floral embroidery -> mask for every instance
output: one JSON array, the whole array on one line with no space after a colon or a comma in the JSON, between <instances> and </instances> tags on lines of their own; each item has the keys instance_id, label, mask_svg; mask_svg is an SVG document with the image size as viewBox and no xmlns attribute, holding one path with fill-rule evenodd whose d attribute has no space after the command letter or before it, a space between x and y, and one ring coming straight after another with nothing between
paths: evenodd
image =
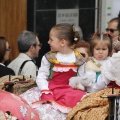
<instances>
[{"instance_id":1,"label":"floral embroidery","mask_svg":"<svg viewBox=\"0 0 120 120\"><path fill-rule=\"evenodd\" d=\"M52 51L49 52L45 55L48 61L54 64L59 64L61 63L57 60L56 56L57 52L50 52ZM79 54L81 53L75 50L74 51L76 58L75 66L76 65L82 65L85 61L81 54Z\"/></svg>"},{"instance_id":2,"label":"floral embroidery","mask_svg":"<svg viewBox=\"0 0 120 120\"><path fill-rule=\"evenodd\" d=\"M32 120L35 116L35 115L32 111L30 119L31 118Z\"/></svg>"},{"instance_id":3,"label":"floral embroidery","mask_svg":"<svg viewBox=\"0 0 120 120\"><path fill-rule=\"evenodd\" d=\"M20 106L20 111L24 117L26 116L27 112L28 109L25 107L24 106Z\"/></svg>"},{"instance_id":4,"label":"floral embroidery","mask_svg":"<svg viewBox=\"0 0 120 120\"><path fill-rule=\"evenodd\" d=\"M58 110L55 110L52 106L51 104L41 104L41 103L35 108L34 108L38 113L40 117L41 120L66 120L66 118L67 114L63 113ZM38 101L41 95L41 93L38 87L35 87L31 89L20 95L20 96L26 100L29 104L33 104L31 103Z\"/></svg>"}]
</instances>

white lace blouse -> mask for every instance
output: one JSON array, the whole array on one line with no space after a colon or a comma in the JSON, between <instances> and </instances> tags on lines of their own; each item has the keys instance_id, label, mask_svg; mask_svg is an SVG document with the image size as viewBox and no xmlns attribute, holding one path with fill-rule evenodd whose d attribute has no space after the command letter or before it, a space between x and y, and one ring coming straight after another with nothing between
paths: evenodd
<instances>
[{"instance_id":1,"label":"white lace blouse","mask_svg":"<svg viewBox=\"0 0 120 120\"><path fill-rule=\"evenodd\" d=\"M94 91L98 91L103 89L107 87L107 86L110 82L111 81L115 81L116 83L116 84L120 86L120 71L119 73L120 67L120 50L118 53L114 53L107 62L106 60L105 64L101 67L101 73L103 73L99 76L98 81L94 86L93 89L94 87Z\"/></svg>"},{"instance_id":2,"label":"white lace blouse","mask_svg":"<svg viewBox=\"0 0 120 120\"><path fill-rule=\"evenodd\" d=\"M41 61L41 67L39 68L38 75L36 81L37 84L40 90L49 90L48 85L48 81L47 81L49 77L50 73L49 71L51 63L50 65L50 63L44 55ZM76 62L76 57L74 52L70 53L72 54L69 54L65 55L67 54L62 54L58 52L56 56L57 59L60 63L65 64L71 64ZM73 69L73 71L77 72L77 68L67 68L69 67L65 68L63 67L61 68L53 67L53 71L57 71L64 72L62 71L66 72L64 71L69 71L69 69Z\"/></svg>"},{"instance_id":3,"label":"white lace blouse","mask_svg":"<svg viewBox=\"0 0 120 120\"><path fill-rule=\"evenodd\" d=\"M92 80L92 86L88 87L87 88L87 92L93 92L93 85L95 84L96 80L96 73L95 71L88 69L90 70L86 70L85 68L85 64L84 64L79 68L78 72L78 76L87 76L88 78L88 79ZM104 60L95 60L98 62L103 66L106 62L107 61L108 61L110 57L108 57ZM100 80L98 79L97 79L98 82ZM98 78L99 78L99 77L98 76Z\"/></svg>"}]
</instances>

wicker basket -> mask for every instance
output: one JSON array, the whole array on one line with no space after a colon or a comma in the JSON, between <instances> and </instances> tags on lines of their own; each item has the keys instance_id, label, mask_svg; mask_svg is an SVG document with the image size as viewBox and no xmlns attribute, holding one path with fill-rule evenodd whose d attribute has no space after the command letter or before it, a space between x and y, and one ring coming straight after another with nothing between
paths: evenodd
<instances>
[{"instance_id":1,"label":"wicker basket","mask_svg":"<svg viewBox=\"0 0 120 120\"><path fill-rule=\"evenodd\" d=\"M26 83L17 83L13 85L12 90L11 92L15 94L18 94L19 95L31 88L34 87L36 87L37 86L35 81L32 80Z\"/></svg>"},{"instance_id":2,"label":"wicker basket","mask_svg":"<svg viewBox=\"0 0 120 120\"><path fill-rule=\"evenodd\" d=\"M3 89L9 92L13 92L12 93L20 95L21 94L29 89L33 87L34 87L38 86L36 85L36 81L28 77L20 75L18 76L12 76L6 75L8 76L1 77L0 80L0 89Z\"/></svg>"}]
</instances>

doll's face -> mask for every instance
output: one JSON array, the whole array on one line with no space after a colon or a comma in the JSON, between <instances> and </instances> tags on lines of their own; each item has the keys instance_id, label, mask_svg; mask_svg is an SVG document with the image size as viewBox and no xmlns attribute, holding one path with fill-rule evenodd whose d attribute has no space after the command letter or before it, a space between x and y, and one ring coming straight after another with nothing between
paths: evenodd
<instances>
[{"instance_id":1,"label":"doll's face","mask_svg":"<svg viewBox=\"0 0 120 120\"><path fill-rule=\"evenodd\" d=\"M76 50L80 52L82 54L86 61L90 60L89 59L89 56L87 48L81 47L80 48L76 48Z\"/></svg>"}]
</instances>

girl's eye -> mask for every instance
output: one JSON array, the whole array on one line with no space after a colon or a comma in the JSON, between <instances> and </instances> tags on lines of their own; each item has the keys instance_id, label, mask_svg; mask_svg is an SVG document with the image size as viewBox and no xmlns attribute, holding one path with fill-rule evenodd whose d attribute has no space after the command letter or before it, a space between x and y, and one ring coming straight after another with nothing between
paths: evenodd
<instances>
[{"instance_id":1,"label":"girl's eye","mask_svg":"<svg viewBox=\"0 0 120 120\"><path fill-rule=\"evenodd\" d=\"M106 50L106 48L105 48L102 50Z\"/></svg>"},{"instance_id":2,"label":"girl's eye","mask_svg":"<svg viewBox=\"0 0 120 120\"><path fill-rule=\"evenodd\" d=\"M101 50L98 48L96 48L96 50Z\"/></svg>"}]
</instances>

